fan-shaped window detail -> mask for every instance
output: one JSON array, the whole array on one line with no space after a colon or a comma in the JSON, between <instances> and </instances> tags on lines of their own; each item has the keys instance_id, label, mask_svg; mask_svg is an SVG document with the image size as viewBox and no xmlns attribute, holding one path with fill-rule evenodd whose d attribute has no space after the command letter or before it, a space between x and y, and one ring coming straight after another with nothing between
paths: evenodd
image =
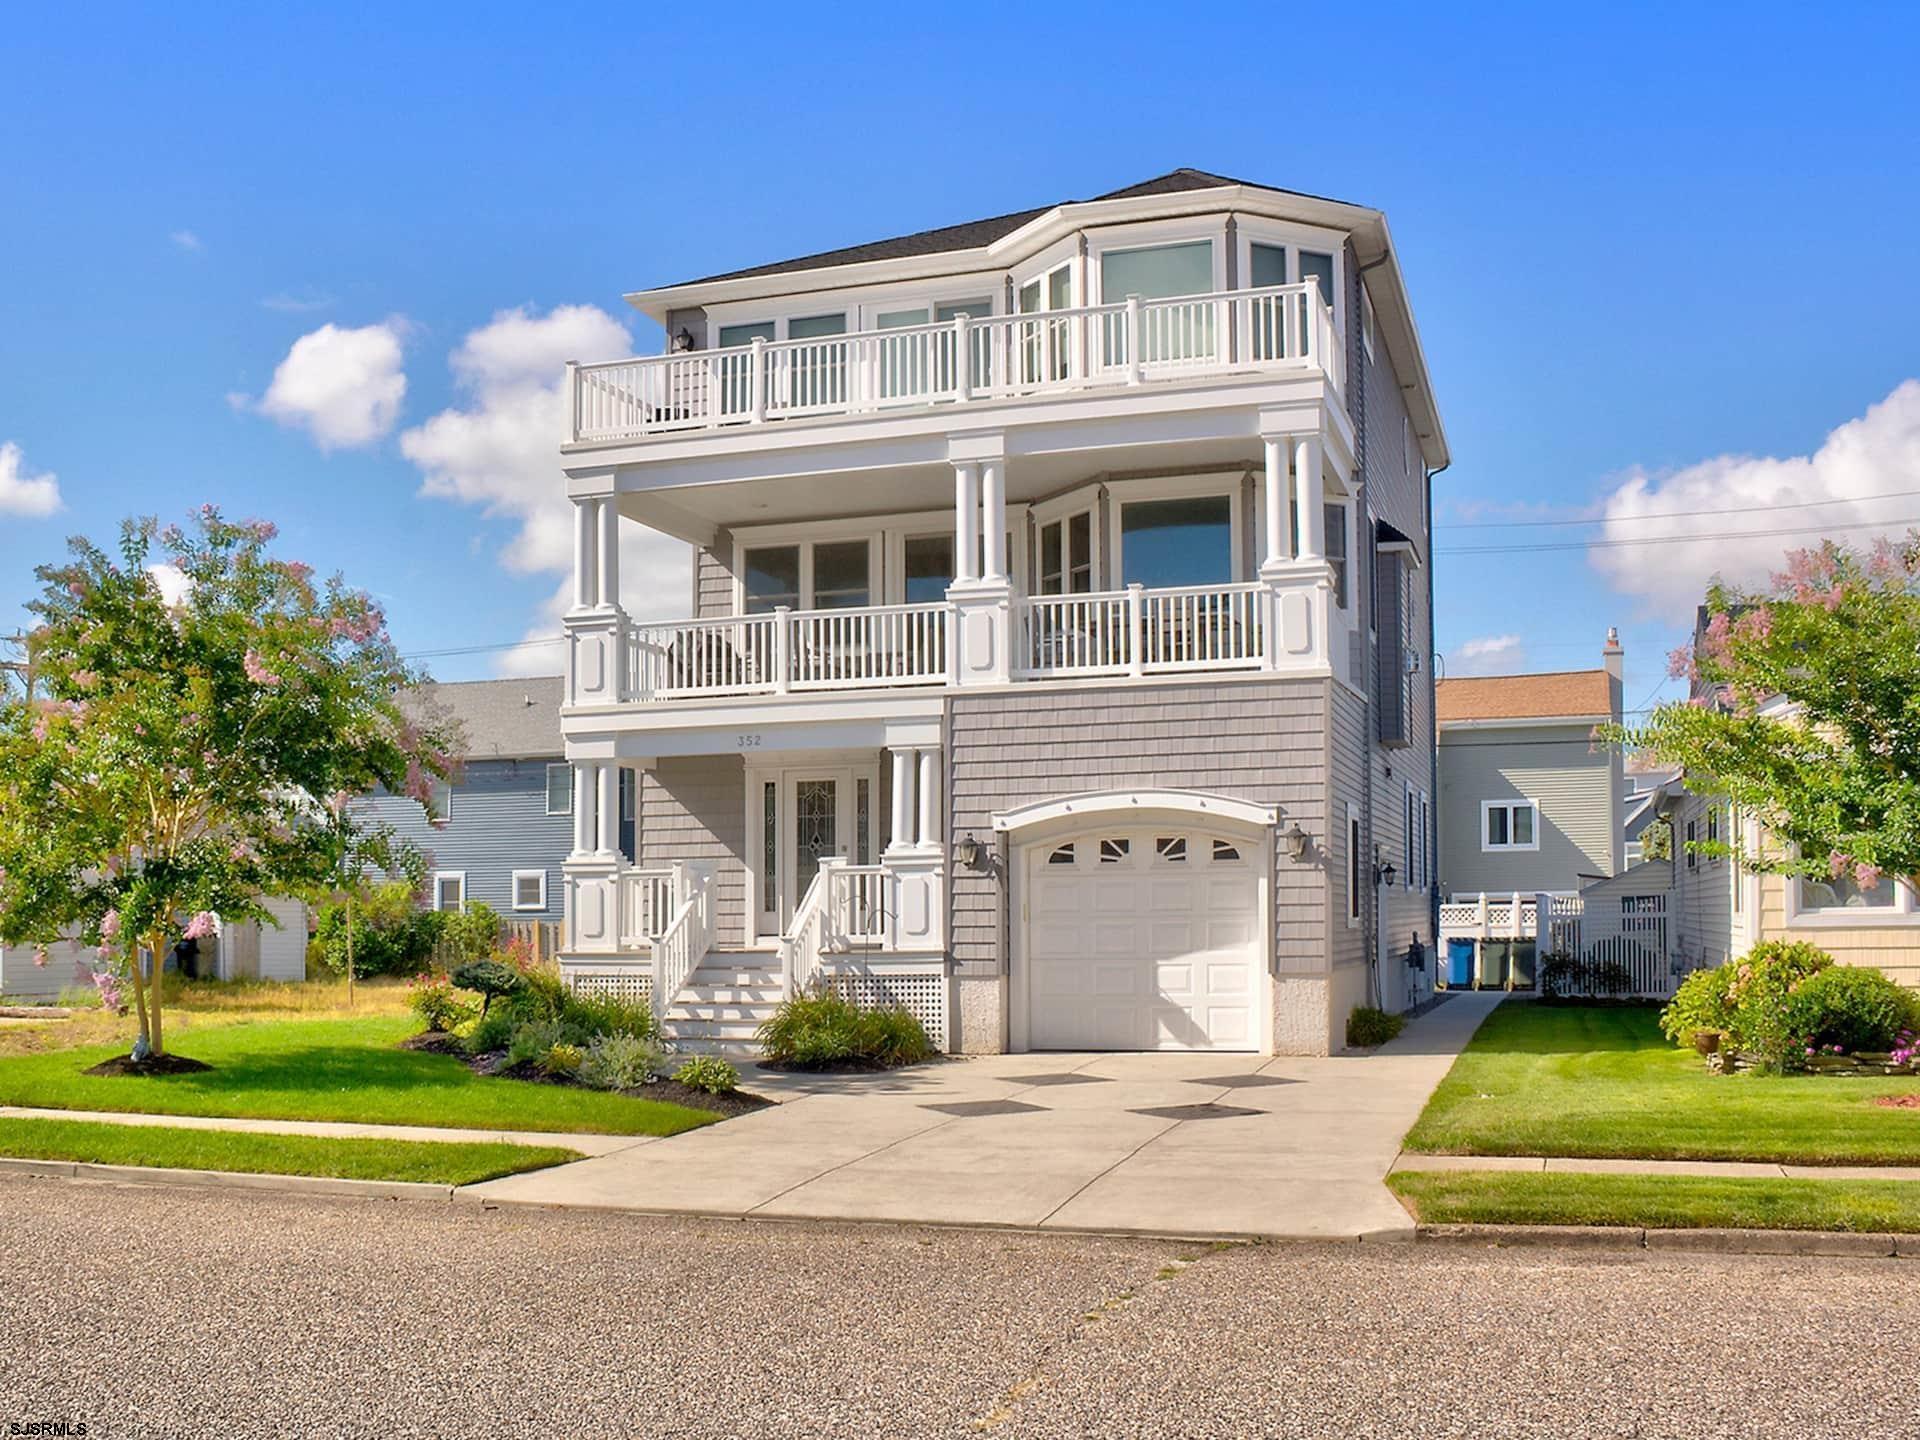
<instances>
[{"instance_id":1,"label":"fan-shaped window detail","mask_svg":"<svg viewBox=\"0 0 1920 1440\"><path fill-rule=\"evenodd\" d=\"M1239 861L1241 857L1238 848L1226 840L1215 838L1212 842L1212 860L1219 863L1229 863Z\"/></svg>"},{"instance_id":2,"label":"fan-shaped window detail","mask_svg":"<svg viewBox=\"0 0 1920 1440\"><path fill-rule=\"evenodd\" d=\"M1057 847L1050 853L1047 863L1051 865L1071 865L1076 862L1075 844L1069 843Z\"/></svg>"},{"instance_id":3,"label":"fan-shaped window detail","mask_svg":"<svg viewBox=\"0 0 1920 1440\"><path fill-rule=\"evenodd\" d=\"M1099 859L1101 864L1120 863L1130 854L1130 840L1123 837L1101 838Z\"/></svg>"},{"instance_id":4,"label":"fan-shaped window detail","mask_svg":"<svg viewBox=\"0 0 1920 1440\"><path fill-rule=\"evenodd\" d=\"M1188 857L1187 850L1187 839L1183 836L1163 836L1157 838L1155 842L1157 856L1162 861L1168 863L1185 863Z\"/></svg>"}]
</instances>

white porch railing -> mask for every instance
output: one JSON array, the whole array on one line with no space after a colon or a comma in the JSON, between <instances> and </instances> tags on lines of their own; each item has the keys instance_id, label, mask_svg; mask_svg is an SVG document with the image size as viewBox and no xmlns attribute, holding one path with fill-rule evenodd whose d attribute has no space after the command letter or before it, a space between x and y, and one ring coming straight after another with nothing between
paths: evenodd
<instances>
[{"instance_id":1,"label":"white porch railing","mask_svg":"<svg viewBox=\"0 0 1920 1440\"><path fill-rule=\"evenodd\" d=\"M814 987L830 942L829 874L837 862L825 859L795 909L787 933L781 940L779 949L785 994L788 998L808 992Z\"/></svg>"},{"instance_id":2,"label":"white porch railing","mask_svg":"<svg viewBox=\"0 0 1920 1440\"><path fill-rule=\"evenodd\" d=\"M664 1014L713 945L712 873L707 867L676 866L684 877L685 892L670 920L652 943L654 1014Z\"/></svg>"},{"instance_id":3,"label":"white porch railing","mask_svg":"<svg viewBox=\"0 0 1920 1440\"><path fill-rule=\"evenodd\" d=\"M1267 588L1255 582L1198 587L1150 589L1135 585L1124 591L1031 597L1019 602L1019 630L1015 655L1017 673L1027 677L1166 673L1175 671L1257 667L1266 661Z\"/></svg>"},{"instance_id":4,"label":"white porch railing","mask_svg":"<svg viewBox=\"0 0 1920 1440\"><path fill-rule=\"evenodd\" d=\"M644 867L622 870L619 881L619 900L621 921L619 935L622 948L637 948L652 944L671 921L679 904L678 891L680 883L675 867Z\"/></svg>"},{"instance_id":5,"label":"white porch railing","mask_svg":"<svg viewBox=\"0 0 1920 1440\"><path fill-rule=\"evenodd\" d=\"M635 438L651 434L825 414L866 412L919 404L952 403L1246 369L1321 369L1340 389L1344 367L1326 298L1311 283L1066 309L1029 314L957 318L950 322L677 353L573 367L570 439L576 443Z\"/></svg>"},{"instance_id":6,"label":"white porch railing","mask_svg":"<svg viewBox=\"0 0 1920 1440\"><path fill-rule=\"evenodd\" d=\"M778 608L771 613L631 626L626 635L630 699L646 701L706 695L803 691L943 683L948 680L952 608L946 601L916 604L805 611Z\"/></svg>"},{"instance_id":7,"label":"white porch railing","mask_svg":"<svg viewBox=\"0 0 1920 1440\"><path fill-rule=\"evenodd\" d=\"M815 985L829 956L870 951L886 952L898 948L898 877L884 864L854 865L839 857L825 859L795 910L793 920L780 946L786 994L804 993Z\"/></svg>"}]
</instances>

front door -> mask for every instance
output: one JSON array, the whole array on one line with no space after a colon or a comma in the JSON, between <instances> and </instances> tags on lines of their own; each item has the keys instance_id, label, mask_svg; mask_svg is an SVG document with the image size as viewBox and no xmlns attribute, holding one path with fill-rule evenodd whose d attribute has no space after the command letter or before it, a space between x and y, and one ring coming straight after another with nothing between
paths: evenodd
<instances>
[{"instance_id":1,"label":"front door","mask_svg":"<svg viewBox=\"0 0 1920 1440\"><path fill-rule=\"evenodd\" d=\"M756 935L763 943L787 933L795 909L818 873L821 860L839 855L856 864L871 863L874 852L874 799L878 784L876 766L794 767L758 771L749 778L749 852L753 858Z\"/></svg>"}]
</instances>

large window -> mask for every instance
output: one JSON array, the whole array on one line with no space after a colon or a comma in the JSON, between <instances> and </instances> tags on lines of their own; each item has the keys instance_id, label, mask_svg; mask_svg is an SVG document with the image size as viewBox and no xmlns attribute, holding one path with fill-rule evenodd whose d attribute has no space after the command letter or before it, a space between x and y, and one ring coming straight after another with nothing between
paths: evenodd
<instances>
[{"instance_id":1,"label":"large window","mask_svg":"<svg viewBox=\"0 0 1920 1440\"><path fill-rule=\"evenodd\" d=\"M816 544L813 549L813 606L822 609L862 607L871 603L870 572L870 545L865 539L852 541Z\"/></svg>"},{"instance_id":2,"label":"large window","mask_svg":"<svg viewBox=\"0 0 1920 1440\"><path fill-rule=\"evenodd\" d=\"M1131 295L1154 299L1209 293L1214 289L1213 245L1209 239L1168 245L1105 251L1100 256L1101 293L1104 304L1119 303Z\"/></svg>"},{"instance_id":3,"label":"large window","mask_svg":"<svg viewBox=\"0 0 1920 1440\"><path fill-rule=\"evenodd\" d=\"M749 613L767 613L782 605L794 609L828 609L871 605L872 545L867 538L842 541L822 541L746 548L742 563L745 610Z\"/></svg>"},{"instance_id":4,"label":"large window","mask_svg":"<svg viewBox=\"0 0 1920 1440\"><path fill-rule=\"evenodd\" d=\"M766 613L780 606L797 609L801 608L801 548L795 545L750 549L745 552L745 587L746 609L748 613Z\"/></svg>"},{"instance_id":5,"label":"large window","mask_svg":"<svg viewBox=\"0 0 1920 1440\"><path fill-rule=\"evenodd\" d=\"M909 604L942 601L954 576L954 540L950 534L906 538L903 548L904 601Z\"/></svg>"},{"instance_id":6,"label":"large window","mask_svg":"<svg viewBox=\"0 0 1920 1440\"><path fill-rule=\"evenodd\" d=\"M1324 506L1324 522L1326 557L1333 573L1335 604L1344 610L1348 603L1349 550L1348 539L1348 507L1342 502L1327 502Z\"/></svg>"},{"instance_id":7,"label":"large window","mask_svg":"<svg viewBox=\"0 0 1920 1440\"><path fill-rule=\"evenodd\" d=\"M1232 501L1228 495L1125 502L1120 509L1122 583L1157 587L1229 583L1233 578L1232 529Z\"/></svg>"},{"instance_id":8,"label":"large window","mask_svg":"<svg viewBox=\"0 0 1920 1440\"><path fill-rule=\"evenodd\" d=\"M1487 851L1530 851L1539 849L1536 803L1530 799L1511 802L1483 802L1482 850Z\"/></svg>"},{"instance_id":9,"label":"large window","mask_svg":"<svg viewBox=\"0 0 1920 1440\"><path fill-rule=\"evenodd\" d=\"M1090 510L1081 512L1039 525L1038 594L1089 593L1093 587L1092 550L1092 518Z\"/></svg>"},{"instance_id":10,"label":"large window","mask_svg":"<svg viewBox=\"0 0 1920 1440\"><path fill-rule=\"evenodd\" d=\"M1891 876L1883 875L1870 887L1861 887L1854 876L1849 873L1836 876L1802 876L1798 878L1798 908L1802 911L1894 909L1898 906L1896 883Z\"/></svg>"}]
</instances>

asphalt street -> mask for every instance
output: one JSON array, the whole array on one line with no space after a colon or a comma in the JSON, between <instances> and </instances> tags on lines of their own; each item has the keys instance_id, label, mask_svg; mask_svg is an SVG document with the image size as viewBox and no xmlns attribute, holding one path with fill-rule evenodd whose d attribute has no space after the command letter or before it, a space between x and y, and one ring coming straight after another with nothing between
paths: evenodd
<instances>
[{"instance_id":1,"label":"asphalt street","mask_svg":"<svg viewBox=\"0 0 1920 1440\"><path fill-rule=\"evenodd\" d=\"M688 1220L156 1187L113 1187L0 1177L0 1436L59 1421L93 1436L1081 1436L1883 1436L1911 1425L1920 1386L1911 1338L1920 1310L1916 1262L1465 1248L1449 1245L1218 1246L1003 1232Z\"/></svg>"}]
</instances>

